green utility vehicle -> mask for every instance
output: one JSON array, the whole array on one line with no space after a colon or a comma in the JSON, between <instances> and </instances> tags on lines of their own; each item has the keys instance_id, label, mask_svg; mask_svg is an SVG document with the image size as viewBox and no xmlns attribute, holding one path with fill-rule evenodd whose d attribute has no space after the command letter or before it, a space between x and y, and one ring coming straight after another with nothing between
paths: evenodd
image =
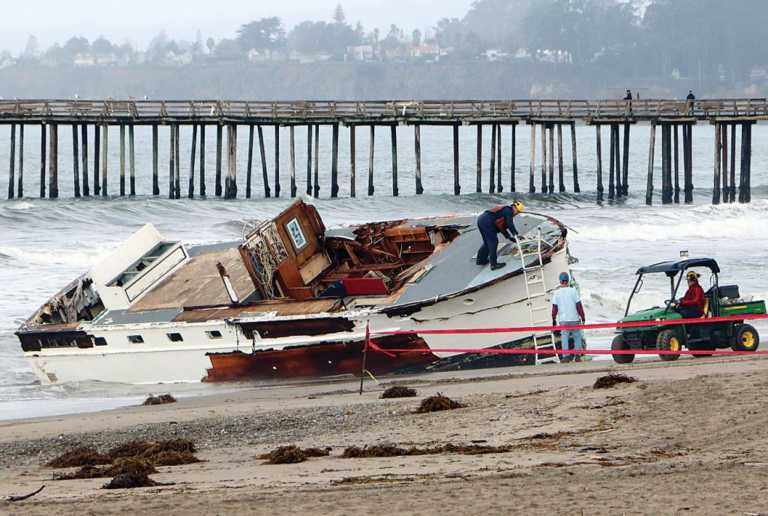
<instances>
[{"instance_id":1,"label":"green utility vehicle","mask_svg":"<svg viewBox=\"0 0 768 516\"><path fill-rule=\"evenodd\" d=\"M677 261L662 262L638 269L636 282L628 301L625 316L620 322L656 321L668 321L683 318L676 308L678 291L688 269L703 269L710 271L710 287L705 293L706 301L703 318L767 313L764 300L755 301L742 299L737 285L720 286L718 278L719 266L713 258L696 258ZM647 326L635 328L619 328L612 342L612 350L651 349L670 351L680 351L684 346L690 350L714 350L720 348L731 348L738 351L756 351L759 345L759 336L755 328L741 320L714 323ZM630 314L630 307L634 296L639 293L643 285L643 277L649 274L664 274L669 278L671 295L663 307L656 306ZM636 358L634 354L618 354L613 356L616 363L630 363ZM662 354L660 359L668 361L679 359L679 354Z\"/></svg>"}]
</instances>

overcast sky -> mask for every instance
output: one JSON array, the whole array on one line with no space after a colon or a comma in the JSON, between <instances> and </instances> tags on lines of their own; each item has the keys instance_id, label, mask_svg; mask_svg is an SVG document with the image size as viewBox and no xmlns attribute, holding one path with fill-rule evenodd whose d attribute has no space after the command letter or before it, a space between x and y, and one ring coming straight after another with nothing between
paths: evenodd
<instances>
[{"instance_id":1,"label":"overcast sky","mask_svg":"<svg viewBox=\"0 0 768 516\"><path fill-rule=\"evenodd\" d=\"M34 34L44 49L54 42L62 42L74 35L84 36L92 40L102 34L113 42L121 43L127 40L143 48L155 34L164 29L171 38L193 40L198 29L207 37L231 37L242 23L263 17L277 16L282 18L287 27L307 19L318 20L330 20L337 1L297 0L217 0L205 2L194 0L3 0L3 23L0 32L0 48L18 52L22 50L29 36ZM385 30L392 22L405 29L426 29L443 17L461 17L468 9L473 0L345 0L341 2L350 24L361 21L368 31L375 26Z\"/></svg>"}]
</instances>

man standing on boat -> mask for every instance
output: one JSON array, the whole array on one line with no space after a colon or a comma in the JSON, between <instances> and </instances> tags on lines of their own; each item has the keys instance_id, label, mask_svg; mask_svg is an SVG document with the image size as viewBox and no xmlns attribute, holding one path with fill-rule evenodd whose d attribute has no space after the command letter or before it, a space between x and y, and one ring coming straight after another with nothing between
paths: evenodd
<instances>
[{"instance_id":1,"label":"man standing on boat","mask_svg":"<svg viewBox=\"0 0 768 516\"><path fill-rule=\"evenodd\" d=\"M578 292L576 288L570 286L570 276L566 271L559 275L560 287L554 294L552 298L552 313L553 325L559 324L565 326L570 326L582 324L585 320L585 315L582 303ZM581 330L561 330L561 343L563 352L569 349L570 336L573 336L574 342L574 350L578 350L583 349L583 340ZM566 356L564 352L563 357L563 361L581 361L581 355L576 355Z\"/></svg>"},{"instance_id":2,"label":"man standing on boat","mask_svg":"<svg viewBox=\"0 0 768 516\"><path fill-rule=\"evenodd\" d=\"M510 241L517 235L517 231L514 225L513 217L523 211L525 207L521 201L516 201L510 205L501 205L490 209L483 212L478 218L477 224L483 240L483 244L478 251L476 261L477 265L485 265L490 263L491 270L496 270L505 266L505 263L498 263L497 259L498 233L502 233Z\"/></svg>"}]
</instances>

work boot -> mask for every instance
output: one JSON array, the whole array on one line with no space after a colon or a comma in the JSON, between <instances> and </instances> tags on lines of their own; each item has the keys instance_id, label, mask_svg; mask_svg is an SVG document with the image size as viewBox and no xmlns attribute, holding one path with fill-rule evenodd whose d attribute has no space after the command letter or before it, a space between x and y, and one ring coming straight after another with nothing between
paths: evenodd
<instances>
[{"instance_id":1,"label":"work boot","mask_svg":"<svg viewBox=\"0 0 768 516\"><path fill-rule=\"evenodd\" d=\"M492 271L494 271L502 268L506 266L506 263L495 263L497 264L492 264L490 267Z\"/></svg>"}]
</instances>

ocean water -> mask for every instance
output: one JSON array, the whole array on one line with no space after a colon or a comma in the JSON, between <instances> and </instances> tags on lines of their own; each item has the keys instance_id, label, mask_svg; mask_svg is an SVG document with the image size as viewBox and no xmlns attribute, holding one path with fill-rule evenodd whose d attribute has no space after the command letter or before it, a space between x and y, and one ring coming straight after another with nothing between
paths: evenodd
<instances>
[{"instance_id":1,"label":"ocean water","mask_svg":"<svg viewBox=\"0 0 768 516\"><path fill-rule=\"evenodd\" d=\"M391 197L389 132L378 131L375 152L375 197L367 197L367 130L357 129L357 199L348 198L350 171L346 128L341 132L340 169L341 199L327 199L330 170L330 142L325 130L321 136L321 199L314 200L328 227L357 222L449 214L476 214L487 207L517 196L533 211L550 214L568 225L571 252L579 261L572 267L580 285L589 321L612 321L622 316L638 266L678 257L683 249L693 256L712 256L720 262L722 284L738 284L745 295L768 298L768 281L765 277L768 249L764 223L768 216L768 181L765 173L768 157L768 130L764 125L753 128L753 203L710 206L713 155L711 126L699 126L694 131L695 204L660 206L658 194L652 207L644 205L649 126L633 126L630 160L630 196L620 201L596 204L594 127L578 127L579 169L583 194L482 194L452 195L452 144L449 128L422 128L422 161L425 195L414 196L412 131L404 127L398 129L400 197ZM60 176L62 200L53 201L27 198L0 203L0 420L101 409L139 402L149 392L172 392L178 396L194 396L243 386L201 385L133 386L92 382L41 387L22 355L13 330L51 295L84 271L145 223L154 223L166 237L192 243L209 243L240 238L246 222L272 217L289 204L289 164L287 128L281 131L282 198L263 199L258 145L254 159L254 200L170 200L146 196L151 191L149 133L137 128L137 198L69 200L72 191L68 131L60 129ZM475 130L461 128L461 181L465 192L475 190ZM25 195L37 195L39 131L28 129L25 156ZM668 297L668 282L647 280L633 307L657 305ZM527 191L529 132L522 126L518 131L517 184ZM305 131L296 131L299 194L305 191ZM111 134L109 177L111 194L118 184L117 133ZM238 168L240 192L244 191L247 131L239 130ZM212 195L215 145L210 129L208 133L207 188ZM508 191L510 170L509 131L504 132L503 186ZM608 348L611 332L588 333L589 347ZM274 177L272 130L265 132L270 181ZM8 164L7 128L0 128L0 164ZM167 193L167 148L161 148L161 190ZM182 146L182 191L186 193L189 147ZM567 183L570 191L570 139L566 131L564 145ZM487 188L489 146L487 130L483 162L483 187ZM660 189L660 138L657 134L656 184ZM607 188L607 129L603 133L605 183ZM7 169L0 171L0 192L7 192ZM768 337L767 328L757 324L758 330ZM182 133L182 142L188 144L189 135Z\"/></svg>"}]
</instances>

